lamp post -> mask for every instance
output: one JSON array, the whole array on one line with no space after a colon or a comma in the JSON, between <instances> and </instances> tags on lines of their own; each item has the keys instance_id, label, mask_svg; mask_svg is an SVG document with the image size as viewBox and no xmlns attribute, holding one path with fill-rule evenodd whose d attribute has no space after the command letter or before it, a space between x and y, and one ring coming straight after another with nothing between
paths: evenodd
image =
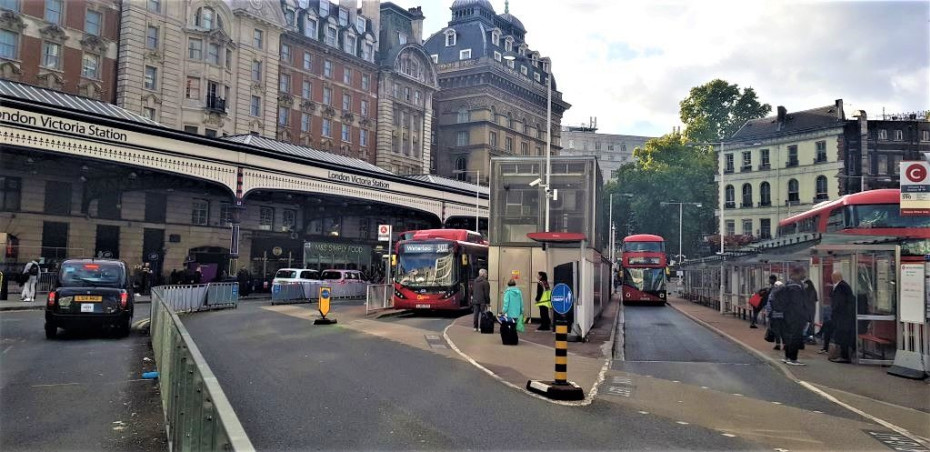
<instances>
[{"instance_id":1,"label":"lamp post","mask_svg":"<svg viewBox=\"0 0 930 452\"><path fill-rule=\"evenodd\" d=\"M699 208L702 207L702 203L690 202L673 202L670 201L666 202L661 202L660 204L661 206L674 205L679 205L679 246L678 261L680 266L682 259L683 225L683 205L692 205Z\"/></svg>"},{"instance_id":2,"label":"lamp post","mask_svg":"<svg viewBox=\"0 0 930 452\"><path fill-rule=\"evenodd\" d=\"M545 223L544 232L550 232L550 201L552 193L551 186L551 125L552 121L551 117L552 103L551 97L552 91L551 61L547 58L544 58L548 64L548 70L546 70L545 62L541 59L534 58L530 56L520 55L516 55L512 52L509 52L502 57L508 61L513 61L520 59L540 63L546 73L547 92L546 143L546 164L544 181L540 184L544 189L546 197L545 210Z\"/></svg>"},{"instance_id":3,"label":"lamp post","mask_svg":"<svg viewBox=\"0 0 930 452\"><path fill-rule=\"evenodd\" d=\"M478 188L480 185L480 170L455 170L452 172L457 174L462 173L476 173L476 178L475 182L476 188L476 202L475 209L476 207L475 218L476 222L475 229L476 232L480 233L479 219L480 207L480 200L479 196L480 192Z\"/></svg>"}]
</instances>

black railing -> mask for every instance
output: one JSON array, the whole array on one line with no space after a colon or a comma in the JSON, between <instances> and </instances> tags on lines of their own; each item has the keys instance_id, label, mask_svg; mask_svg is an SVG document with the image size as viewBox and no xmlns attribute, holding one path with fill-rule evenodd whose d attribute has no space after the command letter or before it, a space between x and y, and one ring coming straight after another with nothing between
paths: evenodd
<instances>
[{"instance_id":1,"label":"black railing","mask_svg":"<svg viewBox=\"0 0 930 452\"><path fill-rule=\"evenodd\" d=\"M799 166L799 161L796 159L792 159L787 162L786 167L794 167Z\"/></svg>"},{"instance_id":2,"label":"black railing","mask_svg":"<svg viewBox=\"0 0 930 452\"><path fill-rule=\"evenodd\" d=\"M813 202L816 203L829 200L829 196L825 194L818 194L813 198Z\"/></svg>"},{"instance_id":3,"label":"black railing","mask_svg":"<svg viewBox=\"0 0 930 452\"><path fill-rule=\"evenodd\" d=\"M771 201L760 201L758 204L759 207L766 207L771 206Z\"/></svg>"},{"instance_id":4,"label":"black railing","mask_svg":"<svg viewBox=\"0 0 930 452\"><path fill-rule=\"evenodd\" d=\"M208 110L213 111L224 113L226 112L226 99L221 98L217 96L208 95L206 99L206 104L205 108Z\"/></svg>"},{"instance_id":5,"label":"black railing","mask_svg":"<svg viewBox=\"0 0 930 452\"><path fill-rule=\"evenodd\" d=\"M746 202L742 202L741 204L741 208L751 208L753 207L753 203L750 201Z\"/></svg>"},{"instance_id":6,"label":"black railing","mask_svg":"<svg viewBox=\"0 0 930 452\"><path fill-rule=\"evenodd\" d=\"M748 165L743 165L741 168L741 172L748 172L752 171L752 165L750 164Z\"/></svg>"},{"instance_id":7,"label":"black railing","mask_svg":"<svg viewBox=\"0 0 930 452\"><path fill-rule=\"evenodd\" d=\"M725 202L724 206L726 210L727 209L732 209L736 207L735 202L729 201L731 202Z\"/></svg>"},{"instance_id":8,"label":"black railing","mask_svg":"<svg viewBox=\"0 0 930 452\"><path fill-rule=\"evenodd\" d=\"M726 167L724 171L725 174L730 174L734 173L734 168L732 167Z\"/></svg>"},{"instance_id":9,"label":"black railing","mask_svg":"<svg viewBox=\"0 0 930 452\"><path fill-rule=\"evenodd\" d=\"M800 205L800 200L798 199L789 199L785 201L786 205L789 206Z\"/></svg>"},{"instance_id":10,"label":"black railing","mask_svg":"<svg viewBox=\"0 0 930 452\"><path fill-rule=\"evenodd\" d=\"M817 156L816 158L815 156L813 163L815 164L822 163L826 163L827 161L827 157L825 156Z\"/></svg>"},{"instance_id":11,"label":"black railing","mask_svg":"<svg viewBox=\"0 0 930 452\"><path fill-rule=\"evenodd\" d=\"M758 170L762 171L763 170L768 170L770 169L770 165L769 163L759 164Z\"/></svg>"}]
</instances>

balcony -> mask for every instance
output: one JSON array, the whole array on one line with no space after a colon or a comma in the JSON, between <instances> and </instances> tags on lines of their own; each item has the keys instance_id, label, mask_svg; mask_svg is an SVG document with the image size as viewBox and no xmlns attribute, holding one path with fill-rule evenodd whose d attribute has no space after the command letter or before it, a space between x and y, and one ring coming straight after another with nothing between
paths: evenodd
<instances>
[{"instance_id":1,"label":"balcony","mask_svg":"<svg viewBox=\"0 0 930 452\"><path fill-rule=\"evenodd\" d=\"M728 201L724 203L724 208L727 209L733 209L737 206L736 205L734 201Z\"/></svg>"},{"instance_id":2,"label":"balcony","mask_svg":"<svg viewBox=\"0 0 930 452\"><path fill-rule=\"evenodd\" d=\"M761 163L763 164L759 164L758 169L760 171L765 171L770 170L770 164L768 163Z\"/></svg>"},{"instance_id":3,"label":"balcony","mask_svg":"<svg viewBox=\"0 0 930 452\"><path fill-rule=\"evenodd\" d=\"M787 162L786 167L790 168L799 166L799 162L798 159L794 158L796 159L791 159Z\"/></svg>"},{"instance_id":4,"label":"balcony","mask_svg":"<svg viewBox=\"0 0 930 452\"><path fill-rule=\"evenodd\" d=\"M814 158L813 162L814 164L827 163L827 158L824 154L824 156L818 156Z\"/></svg>"},{"instance_id":5,"label":"balcony","mask_svg":"<svg viewBox=\"0 0 930 452\"><path fill-rule=\"evenodd\" d=\"M789 199L785 201L785 205L788 206L795 206L800 205L800 200L798 199Z\"/></svg>"},{"instance_id":6,"label":"balcony","mask_svg":"<svg viewBox=\"0 0 930 452\"><path fill-rule=\"evenodd\" d=\"M726 167L724 170L724 174L732 174L734 173L734 169L731 165L731 167Z\"/></svg>"},{"instance_id":7,"label":"balcony","mask_svg":"<svg viewBox=\"0 0 930 452\"><path fill-rule=\"evenodd\" d=\"M813 199L813 203L818 203L829 200L829 196L826 194L817 194Z\"/></svg>"},{"instance_id":8,"label":"balcony","mask_svg":"<svg viewBox=\"0 0 930 452\"><path fill-rule=\"evenodd\" d=\"M759 201L758 203L758 207L769 207L771 206L771 202L770 200L768 201Z\"/></svg>"},{"instance_id":9,"label":"balcony","mask_svg":"<svg viewBox=\"0 0 930 452\"><path fill-rule=\"evenodd\" d=\"M753 208L753 204L750 200L749 202L742 202L740 206L742 208Z\"/></svg>"},{"instance_id":10,"label":"balcony","mask_svg":"<svg viewBox=\"0 0 930 452\"><path fill-rule=\"evenodd\" d=\"M206 99L205 108L206 110L220 113L225 114L226 112L226 99L221 98L217 96L208 95Z\"/></svg>"},{"instance_id":11,"label":"balcony","mask_svg":"<svg viewBox=\"0 0 930 452\"><path fill-rule=\"evenodd\" d=\"M745 165L741 166L741 172L751 172L752 170L752 166L750 163L749 165Z\"/></svg>"}]
</instances>

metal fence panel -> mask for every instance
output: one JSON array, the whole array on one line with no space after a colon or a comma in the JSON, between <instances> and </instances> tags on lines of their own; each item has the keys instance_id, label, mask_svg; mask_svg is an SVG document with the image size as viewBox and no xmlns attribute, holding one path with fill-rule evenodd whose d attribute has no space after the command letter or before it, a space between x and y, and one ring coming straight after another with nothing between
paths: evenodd
<instances>
[{"instance_id":1,"label":"metal fence panel","mask_svg":"<svg viewBox=\"0 0 930 452\"><path fill-rule=\"evenodd\" d=\"M366 314L372 312L376 312L381 310L393 308L393 286L389 284L371 284L367 286L366 301Z\"/></svg>"},{"instance_id":2,"label":"metal fence panel","mask_svg":"<svg viewBox=\"0 0 930 452\"><path fill-rule=\"evenodd\" d=\"M308 302L310 301L302 283L279 283L272 286L272 304L295 303Z\"/></svg>"},{"instance_id":3,"label":"metal fence panel","mask_svg":"<svg viewBox=\"0 0 930 452\"><path fill-rule=\"evenodd\" d=\"M206 305L212 307L217 307L236 306L239 298L239 286L237 282L232 282L228 283L209 283L206 298Z\"/></svg>"},{"instance_id":4,"label":"metal fence panel","mask_svg":"<svg viewBox=\"0 0 930 452\"><path fill-rule=\"evenodd\" d=\"M194 312L212 309L235 308L238 304L238 283L210 283L195 285L175 285L157 286L152 288L153 300L156 290L163 301L169 305L174 312Z\"/></svg>"}]
</instances>

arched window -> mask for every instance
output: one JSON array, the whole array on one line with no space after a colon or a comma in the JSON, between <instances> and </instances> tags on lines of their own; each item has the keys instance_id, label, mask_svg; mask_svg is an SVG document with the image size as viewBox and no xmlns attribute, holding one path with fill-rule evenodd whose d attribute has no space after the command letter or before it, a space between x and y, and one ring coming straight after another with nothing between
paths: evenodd
<instances>
[{"instance_id":1,"label":"arched window","mask_svg":"<svg viewBox=\"0 0 930 452\"><path fill-rule=\"evenodd\" d=\"M725 208L731 208L735 207L735 190L732 184L725 187Z\"/></svg>"},{"instance_id":2,"label":"arched window","mask_svg":"<svg viewBox=\"0 0 930 452\"><path fill-rule=\"evenodd\" d=\"M763 182L760 186L760 206L771 206L771 188L769 182Z\"/></svg>"},{"instance_id":3,"label":"arched window","mask_svg":"<svg viewBox=\"0 0 930 452\"><path fill-rule=\"evenodd\" d=\"M219 20L214 10L208 7L203 7L198 9L195 18L195 25L198 27L209 30L220 27Z\"/></svg>"},{"instance_id":4,"label":"arched window","mask_svg":"<svg viewBox=\"0 0 930 452\"><path fill-rule=\"evenodd\" d=\"M820 201L829 199L828 195L827 180L826 176L821 175L816 178L816 200Z\"/></svg>"},{"instance_id":5,"label":"arched window","mask_svg":"<svg viewBox=\"0 0 930 452\"><path fill-rule=\"evenodd\" d=\"M456 166L456 178L461 181L465 181L467 173L465 172L466 168L466 161L465 157L459 157L456 161L455 168Z\"/></svg>"},{"instance_id":6,"label":"arched window","mask_svg":"<svg viewBox=\"0 0 930 452\"><path fill-rule=\"evenodd\" d=\"M460 123L465 123L469 121L469 112L466 108L462 108L458 110L457 115L457 122Z\"/></svg>"},{"instance_id":7,"label":"arched window","mask_svg":"<svg viewBox=\"0 0 930 452\"><path fill-rule=\"evenodd\" d=\"M742 186L742 207L752 207L753 203L752 198L752 184L747 183Z\"/></svg>"},{"instance_id":8,"label":"arched window","mask_svg":"<svg viewBox=\"0 0 930 452\"><path fill-rule=\"evenodd\" d=\"M800 203L799 194L799 185L797 179L790 179L788 182L788 203Z\"/></svg>"}]
</instances>

